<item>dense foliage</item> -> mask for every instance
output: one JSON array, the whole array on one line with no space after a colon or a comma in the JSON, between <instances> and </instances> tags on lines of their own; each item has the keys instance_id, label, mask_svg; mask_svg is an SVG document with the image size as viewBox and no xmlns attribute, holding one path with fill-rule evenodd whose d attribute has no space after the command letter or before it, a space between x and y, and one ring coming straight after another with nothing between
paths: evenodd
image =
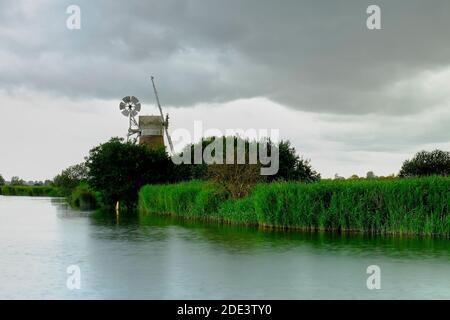
<instances>
[{"instance_id":1,"label":"dense foliage","mask_svg":"<svg viewBox=\"0 0 450 320\"><path fill-rule=\"evenodd\" d=\"M53 183L56 187L60 188L63 193L67 196L71 194L71 193L76 187L82 183L87 181L88 175L88 170L85 163L75 165L71 166L64 170L58 175L53 179Z\"/></svg>"},{"instance_id":2,"label":"dense foliage","mask_svg":"<svg viewBox=\"0 0 450 320\"><path fill-rule=\"evenodd\" d=\"M141 186L151 183L161 183L173 181L173 164L164 149L156 150L152 150L142 145L137 145L129 143L124 143L122 139L114 138L108 142L100 145L91 150L87 159L86 164L88 171L88 180L89 186L100 193L103 204L107 206L113 206L118 200L127 208L133 207L137 200L139 190Z\"/></svg>"},{"instance_id":3,"label":"dense foliage","mask_svg":"<svg viewBox=\"0 0 450 320\"><path fill-rule=\"evenodd\" d=\"M303 158L297 155L295 148L291 146L290 142L288 140L282 141L277 145L279 154L279 168L278 173L272 176L267 177L268 181L282 180L289 181L314 182L320 180L320 174L315 171L312 167L309 160Z\"/></svg>"},{"instance_id":4,"label":"dense foliage","mask_svg":"<svg viewBox=\"0 0 450 320\"><path fill-rule=\"evenodd\" d=\"M399 174L400 177L425 176L434 175L441 175L448 176L450 173L450 152L443 151L439 150L435 150L430 152L424 151L419 152L410 160L406 160L403 164Z\"/></svg>"},{"instance_id":5,"label":"dense foliage","mask_svg":"<svg viewBox=\"0 0 450 320\"><path fill-rule=\"evenodd\" d=\"M274 148L278 148L279 160L279 169L277 173L273 175L261 177L252 180L278 181L279 180L291 181L314 182L320 180L320 174L312 168L310 161L300 157L295 149L287 139L276 144L267 140L269 153ZM194 164L194 149L197 147L201 148L202 153L209 145L218 139L222 139L223 143L223 157L226 158L226 141L232 140L234 143L235 152L239 141L245 144L246 159L248 164L248 152L251 144L257 143L244 138L236 137L214 137L202 139L202 141L195 144L190 145L185 148L184 153L190 153L191 165L181 165L184 169L184 173L180 175L180 180L203 179L211 178L211 171L218 172L222 172L224 177L229 176L232 172L247 171L250 173L256 172L255 166L243 165L237 165L226 168L221 168L216 164L212 168L204 163L200 164ZM212 175L217 177L217 173Z\"/></svg>"},{"instance_id":6,"label":"dense foliage","mask_svg":"<svg viewBox=\"0 0 450 320\"><path fill-rule=\"evenodd\" d=\"M144 213L168 213L190 218L211 219L228 223L239 223L284 228L298 228L314 230L359 231L378 233L393 233L438 234L450 236L450 177L427 177L425 178L399 179L364 179L341 181L325 181L309 184L289 182L259 183L248 196L234 201L224 189L198 181L187 182L171 185L147 185L141 189L139 200L140 207Z\"/></svg>"},{"instance_id":7,"label":"dense foliage","mask_svg":"<svg viewBox=\"0 0 450 320\"><path fill-rule=\"evenodd\" d=\"M6 185L5 184L5 180L1 174L0 175L0 186Z\"/></svg>"},{"instance_id":8,"label":"dense foliage","mask_svg":"<svg viewBox=\"0 0 450 320\"><path fill-rule=\"evenodd\" d=\"M12 186L24 186L26 184L25 181L17 176L13 176L11 179L10 184Z\"/></svg>"}]
</instances>

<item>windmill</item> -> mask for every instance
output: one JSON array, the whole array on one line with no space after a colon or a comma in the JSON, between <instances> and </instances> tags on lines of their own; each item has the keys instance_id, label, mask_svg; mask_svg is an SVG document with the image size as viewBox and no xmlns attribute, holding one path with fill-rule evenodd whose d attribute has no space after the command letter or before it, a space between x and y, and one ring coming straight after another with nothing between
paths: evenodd
<instances>
[{"instance_id":1,"label":"windmill","mask_svg":"<svg viewBox=\"0 0 450 320\"><path fill-rule=\"evenodd\" d=\"M127 135L127 142L136 142L137 138L140 134L139 126L136 121L135 117L141 109L141 105L139 101L136 97L132 96L127 96L122 99L119 105L119 109L124 116L128 117L129 121L129 127Z\"/></svg>"},{"instance_id":2,"label":"windmill","mask_svg":"<svg viewBox=\"0 0 450 320\"><path fill-rule=\"evenodd\" d=\"M127 96L122 99L119 106L121 113L129 119L129 127L127 135L127 142L136 143L139 139L139 144L143 144L152 149L156 149L164 146L164 131L171 151L172 155L174 151L172 141L168 130L169 118L167 113L165 118L164 116L156 88L153 75L151 77L152 83L160 116L148 115L139 117L137 122L135 118L141 109L141 105L138 99L133 96Z\"/></svg>"}]
</instances>

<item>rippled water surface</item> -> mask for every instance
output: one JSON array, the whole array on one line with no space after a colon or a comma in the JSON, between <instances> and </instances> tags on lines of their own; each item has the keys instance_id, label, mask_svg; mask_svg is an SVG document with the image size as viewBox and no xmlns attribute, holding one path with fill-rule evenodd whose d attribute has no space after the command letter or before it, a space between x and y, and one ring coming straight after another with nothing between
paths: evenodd
<instances>
[{"instance_id":1,"label":"rippled water surface","mask_svg":"<svg viewBox=\"0 0 450 320\"><path fill-rule=\"evenodd\" d=\"M0 299L104 299L108 298L141 299L325 299L341 298L346 299L450 298L450 240L409 237L374 237L368 236L266 231L249 228L187 222L161 217L116 216L110 214L79 212L69 209L62 199L11 197L0 197ZM366 284L367 277L366 270L369 265L378 265L381 269L381 290L368 290ZM78 265L81 272L81 289L69 290L66 285L69 265Z\"/></svg>"}]
</instances>

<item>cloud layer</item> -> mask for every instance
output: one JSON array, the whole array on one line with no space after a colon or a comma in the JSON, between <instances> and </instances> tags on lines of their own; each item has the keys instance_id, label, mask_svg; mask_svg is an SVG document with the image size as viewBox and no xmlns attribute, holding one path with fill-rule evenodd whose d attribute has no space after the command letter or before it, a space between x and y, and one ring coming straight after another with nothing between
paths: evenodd
<instances>
[{"instance_id":1,"label":"cloud layer","mask_svg":"<svg viewBox=\"0 0 450 320\"><path fill-rule=\"evenodd\" d=\"M257 0L239 1L201 0L179 1L128 1L126 5L110 1L78 1L82 15L82 30L69 30L65 27L66 9L71 1L2 1L2 25L0 31L2 39L0 84L4 87L25 86L73 97L119 99L121 92L129 92L146 99L152 99L149 83L149 75L153 73L164 86L166 103L175 106L187 106L199 103L232 101L236 99L262 96L295 109L340 114L365 114L369 113L402 114L416 113L448 101L448 95L422 94L423 72L439 72L441 68L450 66L450 46L448 39L450 3L444 0L427 3L420 1L377 1L382 11L382 30L369 31L366 27L368 1L275 1ZM418 83L410 82L410 78L418 78Z\"/></svg>"},{"instance_id":2,"label":"cloud layer","mask_svg":"<svg viewBox=\"0 0 450 320\"><path fill-rule=\"evenodd\" d=\"M391 173L400 160L420 148L449 147L450 105L450 45L448 34L450 27L450 2L446 0L421 1L417 0L375 1L381 8L382 30L370 31L366 28L366 7L374 1L358 0L337 1L201 0L130 1L124 2L78 0L81 11L81 30L68 30L66 9L73 1L0 0L0 97L2 146L9 153L0 162L9 172L20 171L11 156L21 152L9 136L16 126L11 119L36 117L15 136L24 141L33 134L41 141L32 148L44 148L52 138L59 143L72 138L77 147L61 156L60 165L78 162L86 152L81 151L111 135L120 135L124 130L116 126L121 123L114 108L123 95L135 95L148 105L154 101L149 76L155 74L164 104L170 106L174 125L190 126L184 119L196 118L214 123L213 115L219 117L219 124L235 127L237 110L248 111L252 126L280 127L282 137L290 139L303 153L317 161L322 172L349 174L359 170L371 170L369 160L385 166L384 173ZM78 132L79 128L63 125L68 117L83 121L87 135ZM260 103L261 115L257 115L255 101ZM222 108L222 112L206 112L213 109ZM55 128L61 132L61 137L55 137ZM340 155L323 159L331 153ZM41 123L40 130L32 123Z\"/></svg>"}]
</instances>

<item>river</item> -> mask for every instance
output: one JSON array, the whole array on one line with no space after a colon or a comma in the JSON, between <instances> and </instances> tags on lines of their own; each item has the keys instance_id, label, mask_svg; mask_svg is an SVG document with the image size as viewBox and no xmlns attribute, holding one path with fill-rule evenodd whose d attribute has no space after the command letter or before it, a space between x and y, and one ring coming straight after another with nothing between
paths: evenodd
<instances>
[{"instance_id":1,"label":"river","mask_svg":"<svg viewBox=\"0 0 450 320\"><path fill-rule=\"evenodd\" d=\"M371 236L358 234L350 235L273 231L233 226L182 221L165 217L116 216L112 214L73 211L61 199L0 196L0 299L336 299L450 299L450 240L436 238ZM380 289L369 290L366 283L368 276L366 268L373 264L380 268ZM79 289L67 286L67 279L75 275L66 273L69 266L77 266Z\"/></svg>"}]
</instances>

